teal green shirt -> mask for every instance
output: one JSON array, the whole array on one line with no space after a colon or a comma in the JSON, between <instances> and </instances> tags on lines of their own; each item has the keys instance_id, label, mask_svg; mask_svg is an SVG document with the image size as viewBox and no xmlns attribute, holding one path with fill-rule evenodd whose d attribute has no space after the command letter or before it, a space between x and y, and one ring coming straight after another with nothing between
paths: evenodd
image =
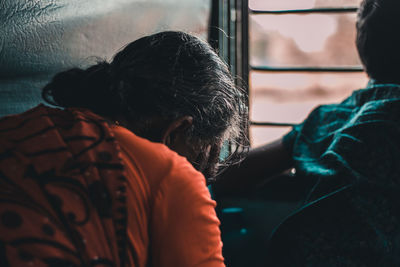
<instances>
[{"instance_id":1,"label":"teal green shirt","mask_svg":"<svg viewBox=\"0 0 400 267\"><path fill-rule=\"evenodd\" d=\"M335 221L321 221L299 226L296 233L289 234L292 243L301 244L296 250L298 261L305 260L305 266L400 266L400 85L390 84L373 84L364 89L356 91L349 97L339 104L322 105L313 110L304 122L294 127L292 131L284 137L284 144L292 153L298 179L311 179L313 183L304 205L297 214L301 214L305 208L314 205L324 199L339 195L340 201L349 211L346 216L337 215ZM330 214L340 214L340 210L328 208Z\"/></svg>"},{"instance_id":2,"label":"teal green shirt","mask_svg":"<svg viewBox=\"0 0 400 267\"><path fill-rule=\"evenodd\" d=\"M320 181L310 196L310 200L314 200L336 190L361 183L371 183L381 187L391 188L399 186L397 176L400 180L400 85L388 85L380 84L370 86L365 89L356 91L348 98L338 104L322 105L313 110L304 122L294 127L292 131L284 137L284 144L292 153L297 173L303 176L311 176L318 177ZM324 185L329 182L329 186ZM331 180L335 180L334 184Z\"/></svg>"}]
</instances>

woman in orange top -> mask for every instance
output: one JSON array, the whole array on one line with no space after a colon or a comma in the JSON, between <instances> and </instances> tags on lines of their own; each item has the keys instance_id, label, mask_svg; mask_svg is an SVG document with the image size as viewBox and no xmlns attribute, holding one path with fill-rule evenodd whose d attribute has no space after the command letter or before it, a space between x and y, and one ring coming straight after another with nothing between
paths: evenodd
<instances>
[{"instance_id":1,"label":"woman in orange top","mask_svg":"<svg viewBox=\"0 0 400 267\"><path fill-rule=\"evenodd\" d=\"M241 91L237 89L226 66L206 43L191 35L180 32L163 32L134 41L117 54L111 63L102 62L85 70L75 68L58 74L43 90L44 99L62 110L41 105L21 114L0 119L0 266L224 266L218 219L214 211L215 203L210 197L204 176L211 178L215 175L222 143L229 140L239 144L242 139L241 124L246 125L246 109Z\"/></svg>"}]
</instances>

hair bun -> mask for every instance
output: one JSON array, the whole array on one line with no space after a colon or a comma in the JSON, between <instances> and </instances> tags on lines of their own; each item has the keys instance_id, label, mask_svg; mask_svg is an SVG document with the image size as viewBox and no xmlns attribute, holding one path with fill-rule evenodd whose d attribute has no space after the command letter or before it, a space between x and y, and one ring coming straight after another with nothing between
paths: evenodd
<instances>
[{"instance_id":1,"label":"hair bun","mask_svg":"<svg viewBox=\"0 0 400 267\"><path fill-rule=\"evenodd\" d=\"M57 74L53 77L52 81L43 88L42 94L44 99L49 103L57 106L66 107L79 107L88 108L96 112L97 111L106 108L110 101L113 97L110 89L112 82L110 76L110 64L106 62L101 62L85 70L78 68L74 68Z\"/></svg>"}]
</instances>

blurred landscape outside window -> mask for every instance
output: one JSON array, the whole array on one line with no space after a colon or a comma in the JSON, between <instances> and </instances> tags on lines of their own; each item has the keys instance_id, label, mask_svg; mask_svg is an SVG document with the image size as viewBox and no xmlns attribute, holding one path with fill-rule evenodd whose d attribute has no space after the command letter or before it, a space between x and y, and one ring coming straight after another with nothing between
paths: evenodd
<instances>
[{"instance_id":1,"label":"blurred landscape outside window","mask_svg":"<svg viewBox=\"0 0 400 267\"><path fill-rule=\"evenodd\" d=\"M348 13L317 13L287 14L249 14L249 57L250 65L254 67L348 67L361 66L355 45L356 29L355 31L356 12ZM261 121L285 123L300 123L312 109L321 104L338 102L350 95L353 90L360 89L366 86L368 79L364 72L268 72L251 70L249 80L250 108L250 117L252 121ZM357 7L362 0L249 0L249 8L253 10L267 10L271 11L300 9ZM289 131L291 127L269 127L251 126L250 135L252 146L257 146L274 140Z\"/></svg>"}]
</instances>

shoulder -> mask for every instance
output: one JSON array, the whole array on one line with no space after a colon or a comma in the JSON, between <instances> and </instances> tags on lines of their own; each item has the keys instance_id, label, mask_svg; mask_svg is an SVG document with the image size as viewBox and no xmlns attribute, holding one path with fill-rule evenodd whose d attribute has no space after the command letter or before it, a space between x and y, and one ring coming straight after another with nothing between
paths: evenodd
<instances>
[{"instance_id":1,"label":"shoulder","mask_svg":"<svg viewBox=\"0 0 400 267\"><path fill-rule=\"evenodd\" d=\"M177 153L171 150L163 144L150 141L144 138L138 136L132 132L125 128L118 126L112 128L116 139L119 144L123 150L139 161L146 162L150 162L160 164L172 164L175 158L180 157Z\"/></svg>"},{"instance_id":2,"label":"shoulder","mask_svg":"<svg viewBox=\"0 0 400 267\"><path fill-rule=\"evenodd\" d=\"M187 159L179 155L163 144L152 142L144 138L141 138L125 128L121 127L114 127L113 130L115 137L121 148L122 152L129 161L133 162L136 167L146 174L147 177L151 177L156 184L163 182L160 180L167 180L172 183L184 183L185 180L196 177L205 184L205 180L202 174L196 170L194 168L187 160Z\"/></svg>"}]
</instances>

